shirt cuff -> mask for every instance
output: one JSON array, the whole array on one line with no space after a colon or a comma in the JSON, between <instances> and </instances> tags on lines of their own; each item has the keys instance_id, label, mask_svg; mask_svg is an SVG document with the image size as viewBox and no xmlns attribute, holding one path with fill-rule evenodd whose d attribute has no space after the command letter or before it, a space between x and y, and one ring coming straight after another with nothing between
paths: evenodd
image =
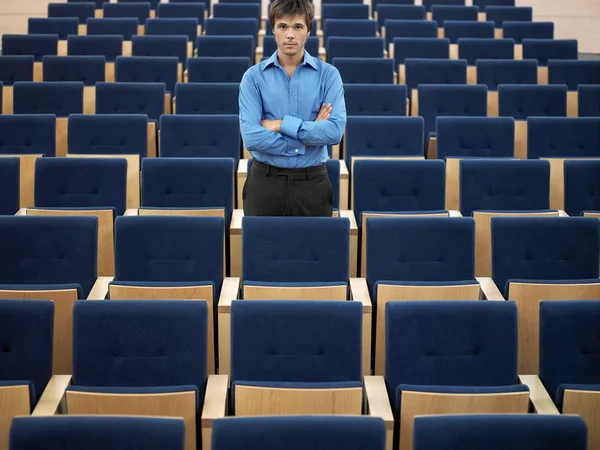
<instances>
[{"instance_id":1,"label":"shirt cuff","mask_svg":"<svg viewBox=\"0 0 600 450\"><path fill-rule=\"evenodd\" d=\"M293 116L286 115L282 121L280 128L280 133L285 135L294 139L298 139L297 135L301 125L302 125L302 120L296 117L291 117Z\"/></svg>"},{"instance_id":2,"label":"shirt cuff","mask_svg":"<svg viewBox=\"0 0 600 450\"><path fill-rule=\"evenodd\" d=\"M297 140L290 138L286 136L283 136L287 143L287 151L286 156L297 156L304 155L306 151L306 145Z\"/></svg>"}]
</instances>

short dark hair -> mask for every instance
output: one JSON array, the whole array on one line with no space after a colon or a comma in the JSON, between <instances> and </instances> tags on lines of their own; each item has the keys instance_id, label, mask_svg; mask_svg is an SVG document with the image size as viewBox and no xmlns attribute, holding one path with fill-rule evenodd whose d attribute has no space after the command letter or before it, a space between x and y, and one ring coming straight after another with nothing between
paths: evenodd
<instances>
[{"instance_id":1,"label":"short dark hair","mask_svg":"<svg viewBox=\"0 0 600 450\"><path fill-rule=\"evenodd\" d=\"M274 30L276 20L289 16L304 16L309 33L311 32L313 24L314 14L314 9L312 3L308 0L274 0L269 9L269 17L270 25Z\"/></svg>"}]
</instances>

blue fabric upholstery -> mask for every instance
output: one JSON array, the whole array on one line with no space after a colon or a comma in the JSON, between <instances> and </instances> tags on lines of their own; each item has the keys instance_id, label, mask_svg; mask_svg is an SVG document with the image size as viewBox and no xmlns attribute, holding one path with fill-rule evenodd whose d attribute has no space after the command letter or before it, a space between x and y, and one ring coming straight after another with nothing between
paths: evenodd
<instances>
[{"instance_id":1,"label":"blue fabric upholstery","mask_svg":"<svg viewBox=\"0 0 600 450\"><path fill-rule=\"evenodd\" d=\"M57 55L58 47L58 35L18 35L2 34L2 56L19 56L23 55L30 56L34 56L35 62L41 62L44 55Z\"/></svg>"},{"instance_id":2,"label":"blue fabric upholstery","mask_svg":"<svg viewBox=\"0 0 600 450\"><path fill-rule=\"evenodd\" d=\"M512 158L514 154L514 119L506 117L437 117L436 122L437 152L437 158L442 159L453 157L501 157Z\"/></svg>"},{"instance_id":3,"label":"blue fabric upholstery","mask_svg":"<svg viewBox=\"0 0 600 450\"><path fill-rule=\"evenodd\" d=\"M444 36L449 39L451 43L457 43L458 39L463 38L487 38L491 39L494 38L494 22L462 21L458 21L446 20L444 23Z\"/></svg>"},{"instance_id":4,"label":"blue fabric upholstery","mask_svg":"<svg viewBox=\"0 0 600 450\"><path fill-rule=\"evenodd\" d=\"M528 22L532 22L533 18L533 7L523 6L518 7L514 6L491 5L485 8L486 18L487 21L493 21L496 28L502 28L504 22L515 22L519 21Z\"/></svg>"},{"instance_id":5,"label":"blue fabric upholstery","mask_svg":"<svg viewBox=\"0 0 600 450\"><path fill-rule=\"evenodd\" d=\"M532 117L527 119L528 125L528 158L553 157L600 157L600 117L580 118L572 118Z\"/></svg>"},{"instance_id":6,"label":"blue fabric upholstery","mask_svg":"<svg viewBox=\"0 0 600 450\"><path fill-rule=\"evenodd\" d=\"M242 384L246 381L313 383L361 381L362 327L362 306L360 302L338 301L280 301L241 300L232 302L231 311L231 382Z\"/></svg>"},{"instance_id":7,"label":"blue fabric upholstery","mask_svg":"<svg viewBox=\"0 0 600 450\"><path fill-rule=\"evenodd\" d=\"M145 35L186 35L189 42L196 43L199 21L195 18L157 18L153 19L146 19Z\"/></svg>"},{"instance_id":8,"label":"blue fabric upholstery","mask_svg":"<svg viewBox=\"0 0 600 450\"><path fill-rule=\"evenodd\" d=\"M138 154L142 157L147 156L148 140L148 120L145 115L137 114L112 114L110 115L73 115L69 117L68 144L68 153L77 154L100 155L121 155Z\"/></svg>"},{"instance_id":9,"label":"blue fabric upholstery","mask_svg":"<svg viewBox=\"0 0 600 450\"><path fill-rule=\"evenodd\" d=\"M224 450L238 448L277 450L281 448L281 443L285 440L285 447L289 450L359 450L363 449L384 450L385 446L385 425L381 419L373 417L300 416L292 417L246 417L215 421L212 430L212 449L217 450Z\"/></svg>"},{"instance_id":10,"label":"blue fabric upholstery","mask_svg":"<svg viewBox=\"0 0 600 450\"><path fill-rule=\"evenodd\" d=\"M110 0L67 0L67 3L92 3L94 4L96 9L101 10L104 3L108 2Z\"/></svg>"},{"instance_id":11,"label":"blue fabric upholstery","mask_svg":"<svg viewBox=\"0 0 600 450\"><path fill-rule=\"evenodd\" d=\"M328 4L326 3L322 5L322 13L321 18L323 23L330 19L369 19L369 7L365 4Z\"/></svg>"},{"instance_id":12,"label":"blue fabric upholstery","mask_svg":"<svg viewBox=\"0 0 600 450\"><path fill-rule=\"evenodd\" d=\"M435 5L455 5L459 6L465 4L464 0L423 0L423 4L427 9L428 13L432 10L432 6Z\"/></svg>"},{"instance_id":13,"label":"blue fabric upholstery","mask_svg":"<svg viewBox=\"0 0 600 450\"><path fill-rule=\"evenodd\" d=\"M435 4L431 6L432 20L437 22L439 27L444 27L444 22L449 20L452 21L477 21L479 9L477 6L453 5L443 5Z\"/></svg>"},{"instance_id":14,"label":"blue fabric upholstery","mask_svg":"<svg viewBox=\"0 0 600 450\"><path fill-rule=\"evenodd\" d=\"M254 61L255 55L255 40L254 36L228 36L224 35L218 36L214 36L203 35L198 37L196 45L198 56L209 56L213 57L226 56L242 56L250 58L251 61Z\"/></svg>"},{"instance_id":15,"label":"blue fabric upholstery","mask_svg":"<svg viewBox=\"0 0 600 450\"><path fill-rule=\"evenodd\" d=\"M600 362L600 347L597 337L600 332L600 300L567 300L565 301L542 301L540 305L540 343L539 370L540 378L552 399L561 407L565 384L584 385L574 388L584 390L585 385L600 385L600 375L597 369ZM594 386L597 391L599 386Z\"/></svg>"},{"instance_id":16,"label":"blue fabric upholstery","mask_svg":"<svg viewBox=\"0 0 600 450\"><path fill-rule=\"evenodd\" d=\"M244 217L242 223L242 280L277 282L346 282L349 278L349 247L350 231L348 218L298 217Z\"/></svg>"},{"instance_id":17,"label":"blue fabric upholstery","mask_svg":"<svg viewBox=\"0 0 600 450\"><path fill-rule=\"evenodd\" d=\"M127 3L104 3L103 8L103 17L108 18L136 18L142 25L150 16L150 7L149 3L139 3L129 2Z\"/></svg>"},{"instance_id":18,"label":"blue fabric upholstery","mask_svg":"<svg viewBox=\"0 0 600 450\"><path fill-rule=\"evenodd\" d=\"M600 211L600 160L588 161L567 160L564 164L564 210L571 216L581 215L585 211Z\"/></svg>"},{"instance_id":19,"label":"blue fabric upholstery","mask_svg":"<svg viewBox=\"0 0 600 450\"><path fill-rule=\"evenodd\" d=\"M48 3L48 18L67 18L76 17L80 24L85 24L88 18L93 18L95 14L95 4L87 2L85 3L80 2L78 3Z\"/></svg>"},{"instance_id":20,"label":"blue fabric upholstery","mask_svg":"<svg viewBox=\"0 0 600 450\"><path fill-rule=\"evenodd\" d=\"M83 112L83 90L84 86L82 82L50 82L46 83L36 82L16 82L13 87L14 103L14 114L54 114L58 117L67 117L71 114Z\"/></svg>"},{"instance_id":21,"label":"blue fabric upholstery","mask_svg":"<svg viewBox=\"0 0 600 450\"><path fill-rule=\"evenodd\" d=\"M596 85L578 86L578 117L596 117L600 116L600 84Z\"/></svg>"},{"instance_id":22,"label":"blue fabric upholstery","mask_svg":"<svg viewBox=\"0 0 600 450\"><path fill-rule=\"evenodd\" d=\"M409 91L416 89L419 85L430 84L466 84L467 62L463 60L437 59L416 58L407 58L404 62L406 69L406 84Z\"/></svg>"},{"instance_id":23,"label":"blue fabric upholstery","mask_svg":"<svg viewBox=\"0 0 600 450\"><path fill-rule=\"evenodd\" d=\"M358 84L344 85L347 116L357 115L366 116L405 116L406 112L407 90L405 85L380 85Z\"/></svg>"},{"instance_id":24,"label":"blue fabric upholstery","mask_svg":"<svg viewBox=\"0 0 600 450\"><path fill-rule=\"evenodd\" d=\"M175 88L176 106L176 114L216 114L237 115L239 111L238 97L239 95L239 83L178 83Z\"/></svg>"},{"instance_id":25,"label":"blue fabric upholstery","mask_svg":"<svg viewBox=\"0 0 600 450\"><path fill-rule=\"evenodd\" d=\"M423 136L424 122L421 117L386 117L364 116L350 116L347 121L345 143L345 159L347 166L351 169L352 157L367 156L423 156Z\"/></svg>"},{"instance_id":26,"label":"blue fabric upholstery","mask_svg":"<svg viewBox=\"0 0 600 450\"><path fill-rule=\"evenodd\" d=\"M2 196L0 196L0 215L14 215L20 207L20 158L0 158L0 192L2 192Z\"/></svg>"},{"instance_id":27,"label":"blue fabric upholstery","mask_svg":"<svg viewBox=\"0 0 600 450\"><path fill-rule=\"evenodd\" d=\"M459 170L460 188L460 211L463 216L470 216L475 210L497 210L501 211L536 210L548 210L550 206L550 162L541 160L466 159L461 161Z\"/></svg>"},{"instance_id":28,"label":"blue fabric upholstery","mask_svg":"<svg viewBox=\"0 0 600 450\"><path fill-rule=\"evenodd\" d=\"M509 60L514 58L514 50L515 42L511 39L480 39L462 38L458 40L459 59L466 59L469 66L476 66L478 59L497 59Z\"/></svg>"},{"instance_id":29,"label":"blue fabric upholstery","mask_svg":"<svg viewBox=\"0 0 600 450\"><path fill-rule=\"evenodd\" d=\"M559 60L563 59L578 60L578 49L577 40L559 40L537 39L522 39L523 53L523 59L533 59L537 60L540 66L547 66L549 60L554 59Z\"/></svg>"},{"instance_id":30,"label":"blue fabric upholstery","mask_svg":"<svg viewBox=\"0 0 600 450\"><path fill-rule=\"evenodd\" d=\"M394 84L395 79L394 74L394 61L388 58L345 58L336 58L331 62L338 70L344 83L382 84Z\"/></svg>"},{"instance_id":31,"label":"blue fabric upholstery","mask_svg":"<svg viewBox=\"0 0 600 450\"><path fill-rule=\"evenodd\" d=\"M261 7L259 3L250 3L239 1L241 2L225 3L216 3L213 7L213 17L218 18L254 18L260 21L261 19Z\"/></svg>"},{"instance_id":32,"label":"blue fabric upholstery","mask_svg":"<svg viewBox=\"0 0 600 450\"><path fill-rule=\"evenodd\" d=\"M376 37L331 37L326 41L327 59L330 63L334 58L341 57L384 58L384 39Z\"/></svg>"},{"instance_id":33,"label":"blue fabric upholstery","mask_svg":"<svg viewBox=\"0 0 600 450\"><path fill-rule=\"evenodd\" d=\"M199 26L204 24L206 8L206 2L197 2L193 2L169 3L159 3L157 6L157 16L160 18L197 18Z\"/></svg>"},{"instance_id":34,"label":"blue fabric upholstery","mask_svg":"<svg viewBox=\"0 0 600 450\"><path fill-rule=\"evenodd\" d=\"M12 86L17 81L33 81L34 56L21 55L23 56L0 56L0 82L5 86Z\"/></svg>"},{"instance_id":35,"label":"blue fabric upholstery","mask_svg":"<svg viewBox=\"0 0 600 450\"><path fill-rule=\"evenodd\" d=\"M56 117L53 115L26 114L28 115L0 115L0 154L41 154L45 156L55 156L56 134Z\"/></svg>"},{"instance_id":36,"label":"blue fabric upholstery","mask_svg":"<svg viewBox=\"0 0 600 450\"><path fill-rule=\"evenodd\" d=\"M277 49L277 45L275 39L273 35L266 35L263 39L263 57L267 58L271 56ZM320 38L316 36L309 36L305 45L305 48L308 53L316 58L318 57L319 53L320 42Z\"/></svg>"},{"instance_id":37,"label":"blue fabric upholstery","mask_svg":"<svg viewBox=\"0 0 600 450\"><path fill-rule=\"evenodd\" d=\"M43 63L43 78L44 82L65 82L70 81L77 82L81 82L86 86L95 86L96 83L105 81L105 65L106 61L104 56L45 56L42 61Z\"/></svg>"},{"instance_id":38,"label":"blue fabric upholstery","mask_svg":"<svg viewBox=\"0 0 600 450\"><path fill-rule=\"evenodd\" d=\"M137 18L91 18L87 20L87 35L119 35L123 37L123 40L130 41L132 40L132 36L137 35L139 22Z\"/></svg>"},{"instance_id":39,"label":"blue fabric upholstery","mask_svg":"<svg viewBox=\"0 0 600 450\"><path fill-rule=\"evenodd\" d=\"M223 277L224 237L224 219L217 217L139 216L135 217L117 217L115 224L115 281L191 282L200 282L211 281L214 285L215 291L214 301L216 305Z\"/></svg>"},{"instance_id":40,"label":"blue fabric upholstery","mask_svg":"<svg viewBox=\"0 0 600 450\"><path fill-rule=\"evenodd\" d=\"M204 31L207 36L252 36L253 40L253 51L257 44L257 38L259 27L259 20L252 18L210 18L205 21ZM222 55L225 56L239 56L237 55ZM198 56L201 56L199 52Z\"/></svg>"},{"instance_id":41,"label":"blue fabric upholstery","mask_svg":"<svg viewBox=\"0 0 600 450\"><path fill-rule=\"evenodd\" d=\"M445 201L445 164L438 160L415 161L407 160L360 160L355 163L352 175L353 179L354 205L353 210L360 227L362 223L361 213L365 212L436 211L444 209Z\"/></svg>"},{"instance_id":42,"label":"blue fabric upholstery","mask_svg":"<svg viewBox=\"0 0 600 450\"><path fill-rule=\"evenodd\" d=\"M179 61L185 64L187 59L188 43L186 36L170 36L155 35L151 36L132 36L132 56L159 57L177 57Z\"/></svg>"},{"instance_id":43,"label":"blue fabric upholstery","mask_svg":"<svg viewBox=\"0 0 600 450\"><path fill-rule=\"evenodd\" d=\"M32 383L33 391L31 407L35 406L52 375L53 353L54 303L48 300L27 301L23 300L0 300L0 362L2 369L0 376L2 381L17 380L23 380Z\"/></svg>"},{"instance_id":44,"label":"blue fabric upholstery","mask_svg":"<svg viewBox=\"0 0 600 450\"><path fill-rule=\"evenodd\" d=\"M536 280L577 280L598 278L600 255L600 233L597 219L589 217L560 218L556 217L494 217L491 221L492 277L499 289L507 295L509 281L513 279Z\"/></svg>"},{"instance_id":45,"label":"blue fabric upholstery","mask_svg":"<svg viewBox=\"0 0 600 450\"><path fill-rule=\"evenodd\" d=\"M335 19L331 18L324 21L323 26L323 31L325 40L332 36L349 37L375 37L377 33L377 22L367 19Z\"/></svg>"},{"instance_id":46,"label":"blue fabric upholstery","mask_svg":"<svg viewBox=\"0 0 600 450\"><path fill-rule=\"evenodd\" d=\"M502 26L503 32L503 37L514 39L517 44L521 44L524 39L554 39L554 22L531 22L509 21L505 21Z\"/></svg>"},{"instance_id":47,"label":"blue fabric upholstery","mask_svg":"<svg viewBox=\"0 0 600 450\"><path fill-rule=\"evenodd\" d=\"M449 59L450 47L450 41L447 39L441 39L425 37L397 37L393 38L395 69L398 70L398 65L403 64L407 58L445 59ZM388 37L386 28L386 39Z\"/></svg>"},{"instance_id":48,"label":"blue fabric upholstery","mask_svg":"<svg viewBox=\"0 0 600 450\"><path fill-rule=\"evenodd\" d=\"M88 295L96 279L97 273L97 217L64 217L0 216L0 247L2 254L0 261L0 284L58 284L77 283L81 285L84 298Z\"/></svg>"},{"instance_id":49,"label":"blue fabric upholstery","mask_svg":"<svg viewBox=\"0 0 600 450\"><path fill-rule=\"evenodd\" d=\"M35 168L35 183L34 200L35 206L45 208L114 207L119 215L124 214L126 206L127 161L123 159L109 159L105 158L97 159L61 158L37 158Z\"/></svg>"},{"instance_id":50,"label":"blue fabric upholstery","mask_svg":"<svg viewBox=\"0 0 600 450\"><path fill-rule=\"evenodd\" d=\"M151 9L152 10L156 10L157 7L161 0L117 0L117 3L134 3L149 4Z\"/></svg>"},{"instance_id":51,"label":"blue fabric upholstery","mask_svg":"<svg viewBox=\"0 0 600 450\"><path fill-rule=\"evenodd\" d=\"M13 422L10 434L10 449L15 450L73 450L84 448L91 450L99 450L109 448L116 450L127 450L133 448L143 448L149 450L181 450L184 446L185 427L182 419L145 417L75 416L64 415L51 417L16 418Z\"/></svg>"},{"instance_id":52,"label":"blue fabric upholstery","mask_svg":"<svg viewBox=\"0 0 600 450\"><path fill-rule=\"evenodd\" d=\"M497 91L499 84L537 84L538 63L534 60L501 60L479 59L476 61L477 75L477 84L486 84L490 91Z\"/></svg>"},{"instance_id":53,"label":"blue fabric upholstery","mask_svg":"<svg viewBox=\"0 0 600 450\"><path fill-rule=\"evenodd\" d=\"M189 59L187 65L189 82L195 82L240 83L243 75L254 63L247 57L197 57Z\"/></svg>"},{"instance_id":54,"label":"blue fabric upholstery","mask_svg":"<svg viewBox=\"0 0 600 450\"><path fill-rule=\"evenodd\" d=\"M425 21L426 16L426 10L424 6L420 5L415 5L412 1L406 0L396 1L392 4L387 0L373 0L371 4L372 13L377 12L377 19L379 28L386 26L386 35L389 30L385 24L385 20Z\"/></svg>"},{"instance_id":55,"label":"blue fabric upholstery","mask_svg":"<svg viewBox=\"0 0 600 450\"><path fill-rule=\"evenodd\" d=\"M546 116L555 117L566 116L567 108L567 87L558 85L500 85L498 88L498 98L499 116L505 116L512 117L516 120L524 120L531 116Z\"/></svg>"},{"instance_id":56,"label":"blue fabric upholstery","mask_svg":"<svg viewBox=\"0 0 600 450\"><path fill-rule=\"evenodd\" d=\"M178 65L179 61L177 57L145 57L141 56L125 57L121 56L116 59L115 70L116 82L144 82L164 83L167 92L173 93L176 84L179 80L178 69Z\"/></svg>"},{"instance_id":57,"label":"blue fabric upholstery","mask_svg":"<svg viewBox=\"0 0 600 450\"><path fill-rule=\"evenodd\" d=\"M516 450L541 450L551 448L555 450L585 450L587 446L587 428L585 422L580 417L558 416L527 414L515 415L503 414L493 415L485 414L483 415L468 415L416 417L414 425L414 450L448 450L458 448L465 450L473 450L484 448L491 450L500 450L509 448Z\"/></svg>"},{"instance_id":58,"label":"blue fabric upholstery","mask_svg":"<svg viewBox=\"0 0 600 450\"><path fill-rule=\"evenodd\" d=\"M492 6L509 6L514 7L516 2L514 1L516 0L473 0L473 4L477 6L483 11L487 10L488 7Z\"/></svg>"},{"instance_id":59,"label":"blue fabric upholstery","mask_svg":"<svg viewBox=\"0 0 600 450\"><path fill-rule=\"evenodd\" d=\"M77 35L79 22L76 17L66 18L48 18L30 17L28 20L28 34L34 34L58 35L59 39L64 40L70 35Z\"/></svg>"},{"instance_id":60,"label":"blue fabric upholstery","mask_svg":"<svg viewBox=\"0 0 600 450\"><path fill-rule=\"evenodd\" d=\"M432 21L419 20L386 19L384 23L385 31L386 47L397 38L437 38L438 34L438 28L436 23Z\"/></svg>"},{"instance_id":61,"label":"blue fabric upholstery","mask_svg":"<svg viewBox=\"0 0 600 450\"><path fill-rule=\"evenodd\" d=\"M566 84L569 91L577 91L579 85L595 85L600 84L600 61L572 60L549 60L547 64L548 68L549 84Z\"/></svg>"},{"instance_id":62,"label":"blue fabric upholstery","mask_svg":"<svg viewBox=\"0 0 600 450\"><path fill-rule=\"evenodd\" d=\"M418 87L419 103L419 115L423 117L425 121L425 132L428 133L435 130L435 122L437 117L446 116L478 116L483 117L487 116L487 87L482 85L451 85L427 84Z\"/></svg>"},{"instance_id":63,"label":"blue fabric upholstery","mask_svg":"<svg viewBox=\"0 0 600 450\"><path fill-rule=\"evenodd\" d=\"M233 158L236 162L240 159L241 140L239 128L239 120L237 115L185 115L179 114L179 100L177 106L178 115L165 115L161 118L160 149L161 157L220 157Z\"/></svg>"},{"instance_id":64,"label":"blue fabric upholstery","mask_svg":"<svg viewBox=\"0 0 600 450\"><path fill-rule=\"evenodd\" d=\"M225 208L227 225L234 206L233 198L235 164L233 159L225 158L148 158L142 161L141 207L168 208L190 208L221 207Z\"/></svg>"},{"instance_id":65,"label":"blue fabric upholstery","mask_svg":"<svg viewBox=\"0 0 600 450\"><path fill-rule=\"evenodd\" d=\"M73 56L98 55L103 56L106 60L106 62L114 62L117 56L122 55L123 37L116 35L101 35L79 36L72 35L67 39L68 54Z\"/></svg>"},{"instance_id":66,"label":"blue fabric upholstery","mask_svg":"<svg viewBox=\"0 0 600 450\"><path fill-rule=\"evenodd\" d=\"M165 104L165 83L136 82L130 83L98 83L96 86L96 114L146 114L150 120L158 120L164 112Z\"/></svg>"}]
</instances>

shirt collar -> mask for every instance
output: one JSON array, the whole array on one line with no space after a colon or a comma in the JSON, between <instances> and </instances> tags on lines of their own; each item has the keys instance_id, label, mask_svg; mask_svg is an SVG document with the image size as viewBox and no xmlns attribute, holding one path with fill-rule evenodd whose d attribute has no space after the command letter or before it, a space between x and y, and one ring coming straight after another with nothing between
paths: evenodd
<instances>
[{"instance_id":1,"label":"shirt collar","mask_svg":"<svg viewBox=\"0 0 600 450\"><path fill-rule=\"evenodd\" d=\"M282 68L278 60L278 49L271 55L271 57L266 60L263 67L263 71L272 65ZM305 49L304 52L304 62L300 65L307 65L311 67L316 70L318 70L317 64L315 60Z\"/></svg>"}]
</instances>

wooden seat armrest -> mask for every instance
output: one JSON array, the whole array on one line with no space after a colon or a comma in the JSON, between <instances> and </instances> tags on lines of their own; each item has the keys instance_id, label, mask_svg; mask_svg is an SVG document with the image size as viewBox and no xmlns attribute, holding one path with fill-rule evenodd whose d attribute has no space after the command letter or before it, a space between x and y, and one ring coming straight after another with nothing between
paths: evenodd
<instances>
[{"instance_id":1,"label":"wooden seat armrest","mask_svg":"<svg viewBox=\"0 0 600 450\"><path fill-rule=\"evenodd\" d=\"M558 213L559 217L569 217L569 215L563 210L558 210Z\"/></svg>"},{"instance_id":2,"label":"wooden seat armrest","mask_svg":"<svg viewBox=\"0 0 600 450\"><path fill-rule=\"evenodd\" d=\"M136 208L129 208L124 212L123 216L135 216L139 215L139 210Z\"/></svg>"},{"instance_id":3,"label":"wooden seat armrest","mask_svg":"<svg viewBox=\"0 0 600 450\"><path fill-rule=\"evenodd\" d=\"M15 216L26 216L27 214L27 208L20 208L15 214Z\"/></svg>"},{"instance_id":4,"label":"wooden seat armrest","mask_svg":"<svg viewBox=\"0 0 600 450\"><path fill-rule=\"evenodd\" d=\"M372 303L370 297L367 283L365 278L350 278L349 282L350 288L350 297L352 300L361 302L363 306L363 311L368 312L372 312Z\"/></svg>"},{"instance_id":5,"label":"wooden seat armrest","mask_svg":"<svg viewBox=\"0 0 600 450\"><path fill-rule=\"evenodd\" d=\"M103 300L107 297L109 288L109 284L114 280L114 277L98 277L87 298L89 300Z\"/></svg>"},{"instance_id":6,"label":"wooden seat armrest","mask_svg":"<svg viewBox=\"0 0 600 450\"><path fill-rule=\"evenodd\" d=\"M449 210L449 217L463 217L460 211L456 210Z\"/></svg>"},{"instance_id":7,"label":"wooden seat armrest","mask_svg":"<svg viewBox=\"0 0 600 450\"><path fill-rule=\"evenodd\" d=\"M202 427L205 428L211 426L214 420L225 417L227 413L227 398L229 383L229 379L228 375L209 375L206 390L203 408L201 418Z\"/></svg>"},{"instance_id":8,"label":"wooden seat armrest","mask_svg":"<svg viewBox=\"0 0 600 450\"><path fill-rule=\"evenodd\" d=\"M351 210L340 210L339 213L339 217L341 217L349 219L350 223L350 233L352 234L356 234L358 230L357 224L354 212Z\"/></svg>"},{"instance_id":9,"label":"wooden seat armrest","mask_svg":"<svg viewBox=\"0 0 600 450\"><path fill-rule=\"evenodd\" d=\"M70 375L53 375L47 385L31 416L52 416L58 413L67 388L70 385L72 376Z\"/></svg>"},{"instance_id":10,"label":"wooden seat armrest","mask_svg":"<svg viewBox=\"0 0 600 450\"><path fill-rule=\"evenodd\" d=\"M383 418L387 430L393 430L394 423L394 419L383 376L364 376L364 386L366 397L367 414L371 416Z\"/></svg>"},{"instance_id":11,"label":"wooden seat armrest","mask_svg":"<svg viewBox=\"0 0 600 450\"><path fill-rule=\"evenodd\" d=\"M479 283L485 299L495 301L504 301L505 299L491 277L476 277L476 279Z\"/></svg>"},{"instance_id":12,"label":"wooden seat armrest","mask_svg":"<svg viewBox=\"0 0 600 450\"><path fill-rule=\"evenodd\" d=\"M242 218L244 217L244 213L242 209L234 209L232 215L230 227L230 232L234 233L241 234L242 222Z\"/></svg>"},{"instance_id":13,"label":"wooden seat armrest","mask_svg":"<svg viewBox=\"0 0 600 450\"><path fill-rule=\"evenodd\" d=\"M534 411L538 414L545 414L556 415L560 414L557 408L545 388L538 375L519 375L519 381L523 384L528 386L530 394L530 400L533 406Z\"/></svg>"},{"instance_id":14,"label":"wooden seat armrest","mask_svg":"<svg viewBox=\"0 0 600 450\"><path fill-rule=\"evenodd\" d=\"M220 295L218 305L220 311L222 306L226 306L230 307L232 301L239 298L240 286L241 281L239 277L228 277L224 279Z\"/></svg>"}]
</instances>

